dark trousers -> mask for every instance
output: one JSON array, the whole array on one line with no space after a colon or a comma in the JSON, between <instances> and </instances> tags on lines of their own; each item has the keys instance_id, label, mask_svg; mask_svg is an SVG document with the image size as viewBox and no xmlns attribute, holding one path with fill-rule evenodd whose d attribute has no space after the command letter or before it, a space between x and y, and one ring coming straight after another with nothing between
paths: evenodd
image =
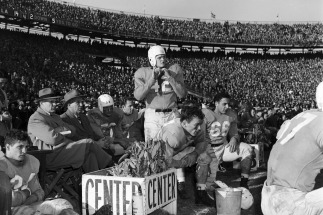
<instances>
[{"instance_id":1,"label":"dark trousers","mask_svg":"<svg viewBox=\"0 0 323 215\"><path fill-rule=\"evenodd\" d=\"M0 214L3 215L11 215L11 206L12 202L11 187L10 183L9 178L4 172L0 172Z\"/></svg>"}]
</instances>

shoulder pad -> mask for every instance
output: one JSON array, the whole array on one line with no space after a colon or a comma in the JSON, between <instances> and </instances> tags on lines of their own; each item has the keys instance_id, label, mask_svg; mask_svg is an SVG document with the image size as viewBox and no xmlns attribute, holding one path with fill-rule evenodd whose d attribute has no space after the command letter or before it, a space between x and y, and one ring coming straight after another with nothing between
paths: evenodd
<instances>
[{"instance_id":1,"label":"shoulder pad","mask_svg":"<svg viewBox=\"0 0 323 215\"><path fill-rule=\"evenodd\" d=\"M178 64L174 64L170 66L169 69L170 70L178 74L184 73L183 72L181 66Z\"/></svg>"},{"instance_id":2,"label":"shoulder pad","mask_svg":"<svg viewBox=\"0 0 323 215\"><path fill-rule=\"evenodd\" d=\"M7 172L8 166L5 160L4 160L0 158L0 171L5 172Z\"/></svg>"}]
</instances>

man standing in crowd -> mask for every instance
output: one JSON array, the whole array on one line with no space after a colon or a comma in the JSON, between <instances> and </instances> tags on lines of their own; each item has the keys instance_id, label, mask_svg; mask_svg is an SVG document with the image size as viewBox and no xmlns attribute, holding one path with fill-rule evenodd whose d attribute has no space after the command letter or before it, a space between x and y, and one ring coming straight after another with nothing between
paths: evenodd
<instances>
[{"instance_id":1,"label":"man standing in crowd","mask_svg":"<svg viewBox=\"0 0 323 215\"><path fill-rule=\"evenodd\" d=\"M267 179L264 184L262 191L262 199L261 204L262 212L266 215L292 214L311 215L323 214L323 188L313 190L315 183L315 178L323 168L323 82L321 82L316 89L316 98L318 109L314 110L310 110L300 113L290 120L284 122L277 134L277 141L272 148L268 162Z\"/></svg>"},{"instance_id":2,"label":"man standing in crowd","mask_svg":"<svg viewBox=\"0 0 323 215\"><path fill-rule=\"evenodd\" d=\"M210 206L214 206L214 201L208 197L205 189L207 184L205 184L208 172L208 165L211 160L207 155L201 156L206 149L205 134L205 124L203 123L204 115L200 109L195 107L184 107L181 111L181 117L165 123L158 135L158 138L164 141L166 145L165 155L168 166L176 168L178 170L182 170L182 168L191 166L197 162L198 166L196 171L197 189L195 199L196 204L204 204ZM178 186L178 193L180 198L185 199L189 198L188 194L186 193L184 184L185 178L183 171L178 172L182 174L177 174Z\"/></svg>"},{"instance_id":3,"label":"man standing in crowd","mask_svg":"<svg viewBox=\"0 0 323 215\"><path fill-rule=\"evenodd\" d=\"M175 64L169 67L169 69L166 68L166 54L163 47L157 45L151 47L148 52L148 56L151 67L143 67L137 70L135 74L135 84L134 97L138 100L145 100L146 105L144 126L145 134L145 140L154 139L164 123L173 119L178 116L177 105L177 97L182 98L186 97L187 91L184 85L183 75L183 71L179 65Z\"/></svg>"},{"instance_id":4,"label":"man standing in crowd","mask_svg":"<svg viewBox=\"0 0 323 215\"><path fill-rule=\"evenodd\" d=\"M114 144L111 144L111 149L115 150L115 155L120 155L124 154L126 149L130 146L129 140L123 137L122 128L123 112L118 108L114 106L114 100L109 94L104 94L98 97L98 107L88 111L88 117L92 128L97 135L102 138L107 137L112 137Z\"/></svg>"},{"instance_id":5,"label":"man standing in crowd","mask_svg":"<svg viewBox=\"0 0 323 215\"><path fill-rule=\"evenodd\" d=\"M50 169L54 169L71 166L74 168L78 168L82 166L85 172L89 172L101 169L107 167L108 165L112 165L112 157L104 151L101 147L94 143L92 139L84 139L74 142L69 137L74 135L75 128L65 123L55 112L56 100L61 96L54 96L54 91L50 88L45 88L39 91L39 107L30 118L28 124L28 133L34 145L41 149L48 149L53 150L53 153L47 155L47 167Z\"/></svg>"},{"instance_id":6,"label":"man standing in crowd","mask_svg":"<svg viewBox=\"0 0 323 215\"><path fill-rule=\"evenodd\" d=\"M210 164L210 174L207 180L207 189L213 189L214 181L216 180L216 176L220 162L225 161L233 161L241 158L241 179L240 186L243 187L248 188L248 180L252 162L252 155L253 151L252 147L248 144L241 142L238 134L237 123L237 114L233 110L229 108L230 96L226 93L218 93L215 97L215 106L216 106L214 111L207 109L201 109L205 116L206 127L206 131L207 149L205 153L212 158L212 162Z\"/></svg>"},{"instance_id":7,"label":"man standing in crowd","mask_svg":"<svg viewBox=\"0 0 323 215\"><path fill-rule=\"evenodd\" d=\"M8 111L8 106L9 102L7 98L7 96L4 90L4 87L7 81L7 78L5 70L1 69L0 72L0 139L1 137L0 141L2 141L7 132L11 129L11 124L12 118Z\"/></svg>"},{"instance_id":8,"label":"man standing in crowd","mask_svg":"<svg viewBox=\"0 0 323 215\"><path fill-rule=\"evenodd\" d=\"M122 110L124 114L122 124L122 128L124 136L124 137L128 137L129 136L129 132L128 134L130 128L138 118L138 112L135 108L134 110L134 99L128 97L123 100L122 109Z\"/></svg>"},{"instance_id":9,"label":"man standing in crowd","mask_svg":"<svg viewBox=\"0 0 323 215\"><path fill-rule=\"evenodd\" d=\"M34 156L27 154L28 136L25 132L17 130L12 130L7 133L5 140L5 156L0 158L0 172L3 172L10 179L10 185L5 189L10 189L9 196L1 196L0 199L7 199L8 202L11 198L12 215L21 214L31 215L37 212L43 214L60 214L64 210L73 210L72 206L66 199L56 199L51 202L51 204L47 201L43 202L44 196L44 192L38 180L38 174L40 163ZM55 207L47 207L50 205L55 205Z\"/></svg>"}]
</instances>

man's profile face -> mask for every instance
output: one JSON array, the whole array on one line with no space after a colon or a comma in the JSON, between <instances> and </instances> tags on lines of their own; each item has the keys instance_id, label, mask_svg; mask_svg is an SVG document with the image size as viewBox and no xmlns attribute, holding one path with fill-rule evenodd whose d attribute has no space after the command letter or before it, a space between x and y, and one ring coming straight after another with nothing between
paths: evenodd
<instances>
[{"instance_id":1,"label":"man's profile face","mask_svg":"<svg viewBox=\"0 0 323 215\"><path fill-rule=\"evenodd\" d=\"M78 99L76 100L72 103L68 104L68 108L74 115L78 115L81 111L81 105L80 105L82 101L81 99Z\"/></svg>"},{"instance_id":2,"label":"man's profile face","mask_svg":"<svg viewBox=\"0 0 323 215\"><path fill-rule=\"evenodd\" d=\"M26 154L28 145L28 142L26 141L18 141L12 145L8 144L6 144L6 155L7 157L17 161L24 161L25 159Z\"/></svg>"},{"instance_id":3,"label":"man's profile face","mask_svg":"<svg viewBox=\"0 0 323 215\"><path fill-rule=\"evenodd\" d=\"M163 55L157 55L156 58L156 67L160 68L164 68L166 63L166 56L162 54Z\"/></svg>"},{"instance_id":4,"label":"man's profile face","mask_svg":"<svg viewBox=\"0 0 323 215\"><path fill-rule=\"evenodd\" d=\"M224 114L225 114L227 110L229 107L229 105L230 99L226 98L222 98L220 101L216 101L215 103L216 109L219 113Z\"/></svg>"},{"instance_id":5,"label":"man's profile face","mask_svg":"<svg viewBox=\"0 0 323 215\"><path fill-rule=\"evenodd\" d=\"M46 101L42 101L41 104L41 108L45 111L49 113L53 113L55 112L56 104L56 100L44 100Z\"/></svg>"},{"instance_id":6,"label":"man's profile face","mask_svg":"<svg viewBox=\"0 0 323 215\"><path fill-rule=\"evenodd\" d=\"M126 103L126 105L124 105L123 110L124 113L128 115L132 114L133 113L134 103L133 101L129 101L129 99Z\"/></svg>"},{"instance_id":7,"label":"man's profile face","mask_svg":"<svg viewBox=\"0 0 323 215\"><path fill-rule=\"evenodd\" d=\"M111 106L106 106L102 108L103 111L102 112L105 116L109 116L108 117L112 115L113 111L113 105L109 105Z\"/></svg>"},{"instance_id":8,"label":"man's profile face","mask_svg":"<svg viewBox=\"0 0 323 215\"><path fill-rule=\"evenodd\" d=\"M201 130L201 126L203 122L203 120L198 118L199 117L192 117L194 118L190 121L184 120L183 123L183 128L192 136L196 136L199 131Z\"/></svg>"}]
</instances>

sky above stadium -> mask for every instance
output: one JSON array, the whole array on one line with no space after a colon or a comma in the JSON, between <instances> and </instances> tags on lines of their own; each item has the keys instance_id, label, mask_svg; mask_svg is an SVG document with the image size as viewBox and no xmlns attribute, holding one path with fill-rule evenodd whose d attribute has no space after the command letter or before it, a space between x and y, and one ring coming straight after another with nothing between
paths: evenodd
<instances>
[{"instance_id":1,"label":"sky above stadium","mask_svg":"<svg viewBox=\"0 0 323 215\"><path fill-rule=\"evenodd\" d=\"M190 18L207 19L212 19L211 12L215 15L215 19L218 20L248 21L275 22L279 21L284 22L323 21L323 0L164 0L160 1L152 0L75 0L75 4L79 4L106 9L121 11L164 16ZM74 0L64 0L64 1L73 3Z\"/></svg>"}]
</instances>

